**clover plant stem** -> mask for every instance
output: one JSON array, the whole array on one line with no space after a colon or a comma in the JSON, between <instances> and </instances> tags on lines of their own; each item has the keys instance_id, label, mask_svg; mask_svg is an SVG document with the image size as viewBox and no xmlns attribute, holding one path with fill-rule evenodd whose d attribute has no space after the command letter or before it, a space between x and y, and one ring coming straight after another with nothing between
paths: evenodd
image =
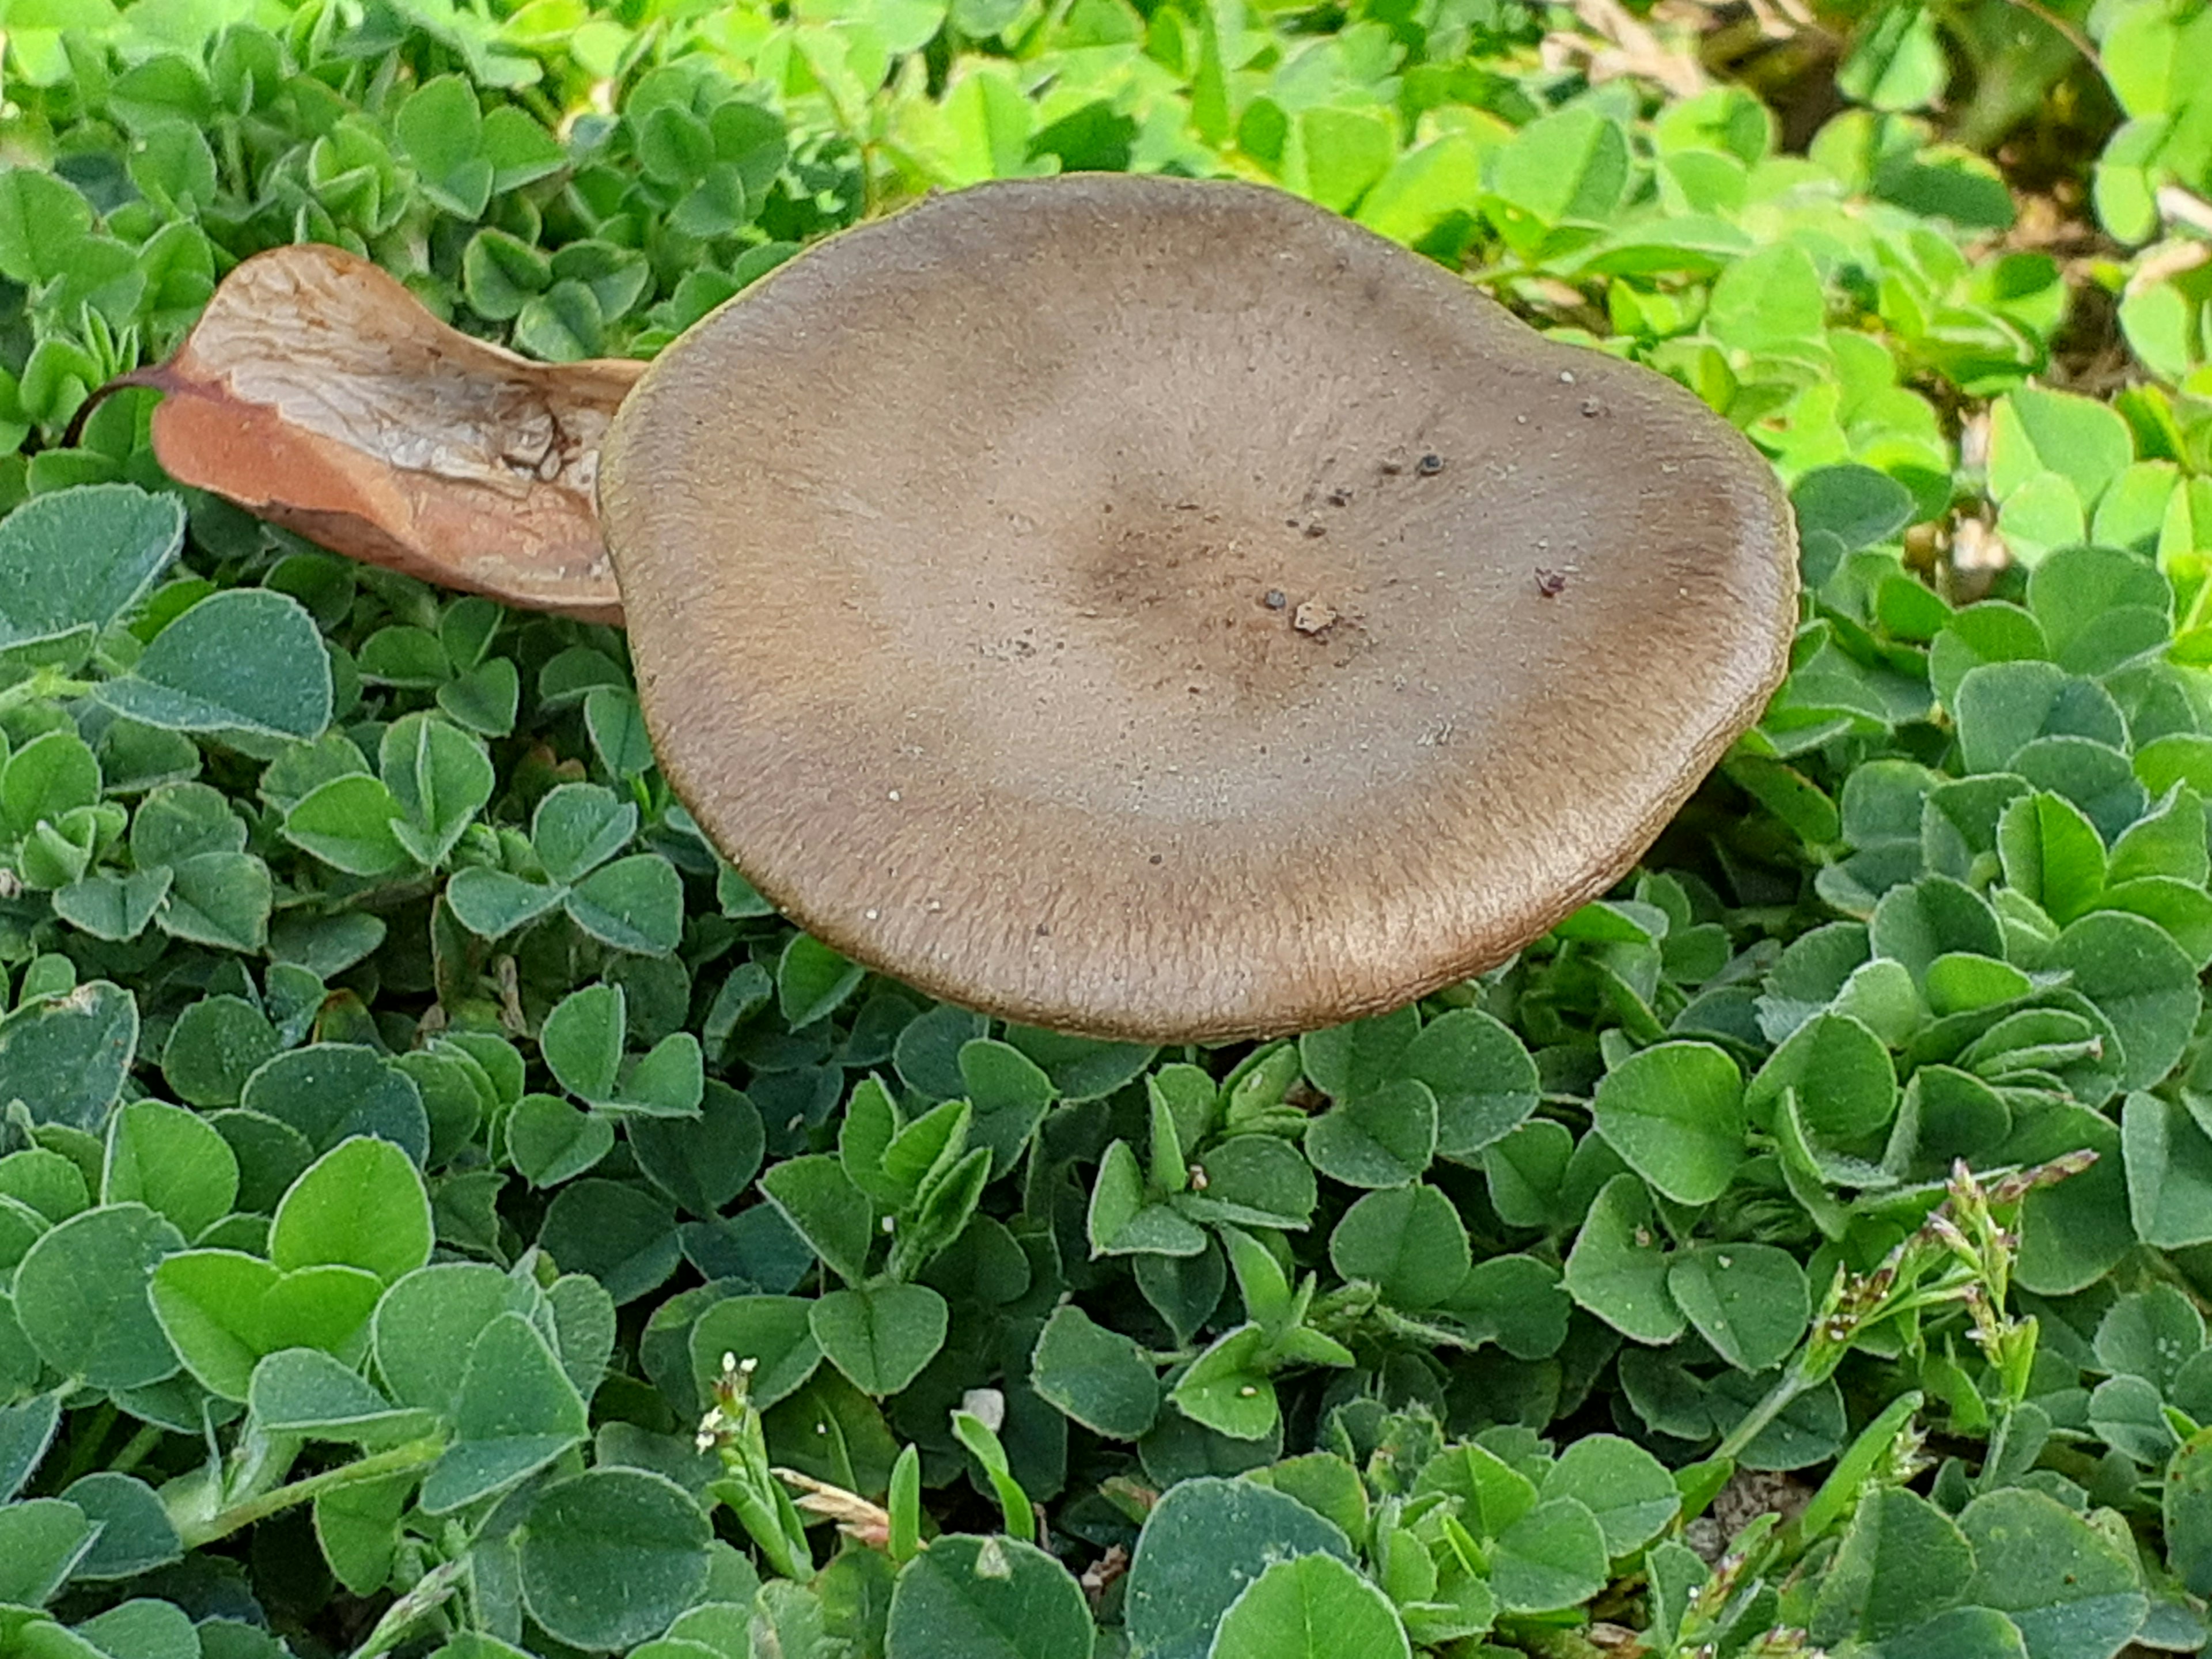
<instances>
[{"instance_id":1,"label":"clover plant stem","mask_svg":"<svg viewBox=\"0 0 2212 1659\"><path fill-rule=\"evenodd\" d=\"M880 189L876 179L876 148L856 125L854 137L860 157L862 198L860 220L864 222L873 219L878 211L881 201ZM869 107L873 108L872 100Z\"/></svg>"},{"instance_id":2,"label":"clover plant stem","mask_svg":"<svg viewBox=\"0 0 2212 1659\"><path fill-rule=\"evenodd\" d=\"M2185 587L2178 598L2185 597L2186 610L2179 617L2175 627L2175 636L2179 638L2188 635L2212 621L2212 581L2206 581L2198 585L2191 593Z\"/></svg>"},{"instance_id":3,"label":"clover plant stem","mask_svg":"<svg viewBox=\"0 0 2212 1659\"><path fill-rule=\"evenodd\" d=\"M1996 1489L1997 1477L2004 1468L2016 1421L2017 1407L2007 1401L1993 1413L1980 1470L1971 1485L1977 1493Z\"/></svg>"},{"instance_id":4,"label":"clover plant stem","mask_svg":"<svg viewBox=\"0 0 2212 1659\"><path fill-rule=\"evenodd\" d=\"M185 1523L179 1528L181 1541L187 1550L212 1542L301 1503L311 1501L326 1492L430 1467L447 1449L442 1436L414 1441L281 1486L221 1510L200 1522Z\"/></svg>"},{"instance_id":5,"label":"clover plant stem","mask_svg":"<svg viewBox=\"0 0 2212 1659\"><path fill-rule=\"evenodd\" d=\"M756 1490L743 1475L733 1474L732 1478L714 1483L708 1490L732 1510L776 1575L799 1583L811 1580L814 1569L802 1526L786 1497L781 1504Z\"/></svg>"},{"instance_id":6,"label":"clover plant stem","mask_svg":"<svg viewBox=\"0 0 2212 1659\"><path fill-rule=\"evenodd\" d=\"M137 1467L152 1450L159 1445L168 1431L155 1424L143 1424L108 1464L110 1471L126 1474Z\"/></svg>"},{"instance_id":7,"label":"clover plant stem","mask_svg":"<svg viewBox=\"0 0 2212 1659\"><path fill-rule=\"evenodd\" d=\"M27 703L46 699L68 700L84 696L92 690L92 683L70 678L50 668L41 668L26 678L0 689L0 713L5 713Z\"/></svg>"},{"instance_id":8,"label":"clover plant stem","mask_svg":"<svg viewBox=\"0 0 2212 1659\"><path fill-rule=\"evenodd\" d=\"M372 889L353 901L354 908L365 911L375 912L401 908L438 890L442 877L438 872L428 872Z\"/></svg>"},{"instance_id":9,"label":"clover plant stem","mask_svg":"<svg viewBox=\"0 0 2212 1659\"><path fill-rule=\"evenodd\" d=\"M539 88L535 87L524 87L513 89L512 95L532 110L547 126L556 131L561 129L563 118L562 110ZM647 25L647 33L658 28L658 20L654 23Z\"/></svg>"},{"instance_id":10,"label":"clover plant stem","mask_svg":"<svg viewBox=\"0 0 2212 1659\"><path fill-rule=\"evenodd\" d=\"M2161 1251L2150 1250L2137 1253L2142 1259L2140 1265L2152 1281L2170 1285L2193 1304L2203 1306L2203 1295L2195 1283ZM2208 582L2207 588L2212 590L2212 582Z\"/></svg>"},{"instance_id":11,"label":"clover plant stem","mask_svg":"<svg viewBox=\"0 0 2212 1659\"><path fill-rule=\"evenodd\" d=\"M1773 1388L1722 1442L1711 1456L1737 1461L1745 1449L1802 1394L1822 1379L1805 1363L1802 1354L1784 1372Z\"/></svg>"},{"instance_id":12,"label":"clover plant stem","mask_svg":"<svg viewBox=\"0 0 2212 1659\"><path fill-rule=\"evenodd\" d=\"M226 118L219 123L216 130L218 137L222 180L228 188L241 191L246 189L248 177L239 125L236 120Z\"/></svg>"},{"instance_id":13,"label":"clover plant stem","mask_svg":"<svg viewBox=\"0 0 2212 1659\"><path fill-rule=\"evenodd\" d=\"M103 1404L94 1414L89 1430L74 1437L70 1457L58 1484L58 1489L64 1488L97 1465L99 1448L103 1444L117 1418L118 1408L110 1401Z\"/></svg>"},{"instance_id":14,"label":"clover plant stem","mask_svg":"<svg viewBox=\"0 0 2212 1659\"><path fill-rule=\"evenodd\" d=\"M361 1644L355 1650L350 1659L375 1659L397 1645L412 1625L449 1600L470 1569L465 1557L441 1563L391 1604Z\"/></svg>"},{"instance_id":15,"label":"clover plant stem","mask_svg":"<svg viewBox=\"0 0 2212 1659\"><path fill-rule=\"evenodd\" d=\"M1903 1310L1949 1304L1957 1299L1955 1289L1948 1280L1936 1287L1891 1297L1867 1313L1841 1318L1841 1328L1831 1334L1825 1328L1835 1316L1833 1308L1824 1310L1814 1321L1814 1334L1795 1356L1772 1389L1723 1441L1711 1456L1737 1459L1748 1444L1802 1394L1828 1379L1864 1328Z\"/></svg>"},{"instance_id":16,"label":"clover plant stem","mask_svg":"<svg viewBox=\"0 0 2212 1659\"><path fill-rule=\"evenodd\" d=\"M1471 1352L1477 1350L1482 1344L1442 1327L1398 1313L1385 1304L1378 1302L1370 1313L1389 1333L1414 1339L1437 1346Z\"/></svg>"}]
</instances>

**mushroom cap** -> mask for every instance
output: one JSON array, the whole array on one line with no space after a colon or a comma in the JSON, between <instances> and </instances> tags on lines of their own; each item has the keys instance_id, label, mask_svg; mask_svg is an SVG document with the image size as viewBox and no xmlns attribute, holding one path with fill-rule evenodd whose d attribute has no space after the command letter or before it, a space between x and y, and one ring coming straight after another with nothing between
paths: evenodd
<instances>
[{"instance_id":1,"label":"mushroom cap","mask_svg":"<svg viewBox=\"0 0 2212 1659\"><path fill-rule=\"evenodd\" d=\"M1293 196L1240 183L1099 174L979 185L844 232L780 269L671 345L623 404L606 440L599 485L650 731L672 783L708 835L768 897L827 944L944 999L1021 1022L1106 1037L1188 1042L1318 1028L1387 1009L1502 961L1624 874L1782 681L1798 605L1794 526L1770 467L1737 432L1665 377L1591 350L1549 343L1442 268Z\"/></svg>"}]
</instances>

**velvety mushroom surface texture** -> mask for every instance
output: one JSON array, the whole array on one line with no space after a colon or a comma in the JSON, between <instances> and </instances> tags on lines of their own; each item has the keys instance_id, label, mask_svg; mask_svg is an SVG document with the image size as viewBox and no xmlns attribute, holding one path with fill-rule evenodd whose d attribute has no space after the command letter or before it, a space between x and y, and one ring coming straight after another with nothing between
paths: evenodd
<instances>
[{"instance_id":1,"label":"velvety mushroom surface texture","mask_svg":"<svg viewBox=\"0 0 2212 1659\"><path fill-rule=\"evenodd\" d=\"M940 996L1019 1020L1096 1034L1182 1041L1316 1028L1386 1008L1502 960L1627 869L1780 682L1796 605L1794 533L1771 471L1746 440L1668 380L1590 351L1549 343L1443 270L1288 194L1231 183L1094 175L982 185L850 230L781 270L671 346L620 410L602 457L600 498L654 742L676 787L709 835L764 892L825 941Z\"/></svg>"}]
</instances>

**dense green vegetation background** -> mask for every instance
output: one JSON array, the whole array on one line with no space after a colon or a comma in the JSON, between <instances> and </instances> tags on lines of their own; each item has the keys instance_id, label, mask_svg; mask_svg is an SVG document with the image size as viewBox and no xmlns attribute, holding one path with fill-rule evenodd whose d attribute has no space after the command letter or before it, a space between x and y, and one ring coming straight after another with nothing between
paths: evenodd
<instances>
[{"instance_id":1,"label":"dense green vegetation background","mask_svg":"<svg viewBox=\"0 0 2212 1659\"><path fill-rule=\"evenodd\" d=\"M653 1659L1388 1656L1435 1651L2069 1658L2203 1646L2212 1578L2212 1066L2199 984L2212 951L2204 796L2212 793L2212 11L2197 0L1530 6L1509 0L1242 5L1232 0L810 0L768 5L580 0L0 0L0 1655L64 1659L635 1650ZM932 187L1086 167L1273 179L1457 269L1542 327L1680 378L1770 454L1799 507L1808 599L1790 684L1632 879L1502 969L1390 1017L1288 1043L1157 1052L999 1027L867 975L781 922L702 841L653 768L616 632L516 614L346 562L164 479L145 442L149 394L116 396L65 441L90 388L170 350L238 258L299 239L365 252L456 325L550 360L652 350L809 240Z\"/></svg>"}]
</instances>

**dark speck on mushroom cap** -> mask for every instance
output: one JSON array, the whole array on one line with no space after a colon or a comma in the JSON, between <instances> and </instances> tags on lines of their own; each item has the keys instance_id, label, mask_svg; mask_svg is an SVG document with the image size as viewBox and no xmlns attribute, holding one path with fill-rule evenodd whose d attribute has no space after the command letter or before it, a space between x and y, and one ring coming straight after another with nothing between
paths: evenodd
<instances>
[{"instance_id":1,"label":"dark speck on mushroom cap","mask_svg":"<svg viewBox=\"0 0 2212 1659\"><path fill-rule=\"evenodd\" d=\"M601 501L655 744L690 810L759 888L829 943L941 996L1019 1020L1101 1034L1178 1041L1312 1028L1381 1010L1501 960L1628 868L1781 679L1796 603L1794 536L1771 471L1738 434L1662 376L1538 337L1447 271L1296 198L1255 186L1115 174L978 186L841 234L774 273L669 348L625 404L602 457ZM1575 573L1555 593L1530 580L1537 566Z\"/></svg>"}]
</instances>

